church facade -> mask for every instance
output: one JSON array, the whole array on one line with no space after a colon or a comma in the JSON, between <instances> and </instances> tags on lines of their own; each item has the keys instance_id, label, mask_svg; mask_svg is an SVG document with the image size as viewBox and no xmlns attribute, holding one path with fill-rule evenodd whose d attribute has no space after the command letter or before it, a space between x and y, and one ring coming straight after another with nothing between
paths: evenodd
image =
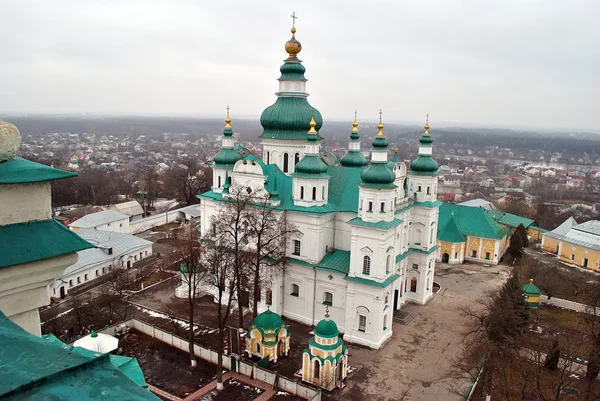
<instances>
[{"instance_id":1,"label":"church facade","mask_svg":"<svg viewBox=\"0 0 600 401\"><path fill-rule=\"evenodd\" d=\"M201 234L206 235L228 194L230 186L247 188L248 193L259 191L268 194L269 204L300 232L288 241L285 273L270 277L270 286L264 285L259 309L264 310L269 306L273 312L305 324L316 325L324 306L328 306L331 319L336 322L344 341L378 349L392 334L392 315L407 302L425 304L432 296L437 240L439 206L441 202L437 201L437 164L432 157L433 141L427 124L420 140L419 153L408 167L395 156L391 161L380 115L378 131L372 143L370 162L362 153L358 123L355 118L350 134L347 153L339 160L319 144L323 138L318 133L324 121L319 111L308 103L306 87L305 68L297 57L302 47L295 37L296 30L292 27L292 38L284 45L289 56L281 67L277 100L262 113L262 159L242 151L235 144L228 114L222 141L222 150L214 157L212 190L201 195Z\"/></svg>"}]
</instances>

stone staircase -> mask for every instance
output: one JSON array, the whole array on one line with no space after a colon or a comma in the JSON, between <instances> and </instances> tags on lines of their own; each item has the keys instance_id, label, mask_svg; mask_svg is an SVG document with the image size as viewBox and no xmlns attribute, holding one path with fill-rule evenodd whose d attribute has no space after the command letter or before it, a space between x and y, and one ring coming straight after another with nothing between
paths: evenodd
<instances>
[{"instance_id":1,"label":"stone staircase","mask_svg":"<svg viewBox=\"0 0 600 401\"><path fill-rule=\"evenodd\" d=\"M405 325L409 324L414 318L416 315L415 313L406 311L404 310L398 310L394 312L393 321Z\"/></svg>"}]
</instances>

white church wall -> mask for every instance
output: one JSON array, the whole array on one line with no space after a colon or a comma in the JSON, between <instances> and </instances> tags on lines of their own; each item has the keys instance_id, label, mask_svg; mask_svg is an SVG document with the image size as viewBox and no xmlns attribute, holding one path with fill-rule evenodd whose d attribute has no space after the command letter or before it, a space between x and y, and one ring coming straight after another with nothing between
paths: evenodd
<instances>
[{"instance_id":1,"label":"white church wall","mask_svg":"<svg viewBox=\"0 0 600 401\"><path fill-rule=\"evenodd\" d=\"M329 308L329 312L331 319L337 323L339 332L345 332L344 324L345 320L346 300L346 288L347 284L343 274L317 269L316 276L317 277L316 290L314 298L314 308L315 312L314 321L316 323L323 318L325 311L325 292L330 293L333 297L332 304Z\"/></svg>"},{"instance_id":2,"label":"white church wall","mask_svg":"<svg viewBox=\"0 0 600 401\"><path fill-rule=\"evenodd\" d=\"M0 215L0 225L15 224L35 220L47 220L52 217L51 206L51 187L50 182L41 182L37 183L0 185L0 204L2 208L2 212Z\"/></svg>"},{"instance_id":3,"label":"white church wall","mask_svg":"<svg viewBox=\"0 0 600 401\"><path fill-rule=\"evenodd\" d=\"M352 226L346 223L348 221L357 216L353 213L335 213L335 220L334 245L335 249L346 250L350 251L351 247L351 240Z\"/></svg>"},{"instance_id":4,"label":"white church wall","mask_svg":"<svg viewBox=\"0 0 600 401\"><path fill-rule=\"evenodd\" d=\"M377 287L350 282L348 286L347 300L344 341L360 344L373 348L378 349L382 344L392 333L391 324L391 306L386 309L388 316L389 327L384 331L383 328L383 316L382 312L384 308L384 295L391 287L384 289ZM363 330L361 326L361 316L366 317L366 323Z\"/></svg>"},{"instance_id":5,"label":"white church wall","mask_svg":"<svg viewBox=\"0 0 600 401\"><path fill-rule=\"evenodd\" d=\"M388 248L394 246L395 230L381 230L362 227L353 227L353 230L350 269L351 274L360 277L376 280L383 280L387 276L386 269L386 260L388 253ZM370 257L370 274L363 274L364 260L365 256Z\"/></svg>"}]
</instances>

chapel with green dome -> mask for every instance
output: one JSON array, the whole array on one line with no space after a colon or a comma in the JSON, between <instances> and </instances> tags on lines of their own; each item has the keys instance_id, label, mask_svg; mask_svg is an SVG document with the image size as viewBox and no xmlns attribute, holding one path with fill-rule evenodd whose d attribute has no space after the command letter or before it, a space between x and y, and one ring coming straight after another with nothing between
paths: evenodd
<instances>
[{"instance_id":1,"label":"chapel with green dome","mask_svg":"<svg viewBox=\"0 0 600 401\"><path fill-rule=\"evenodd\" d=\"M437 164L433 158L433 142L428 122L420 142L418 158L409 165L400 160L396 151L390 159L390 141L384 132L383 111L379 110L377 130L363 130L364 139L359 132L358 115L355 111L346 151L338 157L324 147L320 130L325 123L322 114L308 100L306 68L298 56L315 57L299 42L295 25L284 47L287 55L279 69L278 87L273 104L265 108L260 118L262 151L254 153L234 146L228 110L221 150L214 158L212 189L201 195L201 235L211 235L213 222L223 204L238 196L254 197L274 210L282 221L297 228L297 232L286 238L286 272L272 272L265 266L266 280L259 294L251 294L250 299L260 299L257 310L315 326L315 348L334 345L317 341L344 341L378 349L391 335L393 313L407 303L426 304L431 298L435 265L438 210L441 202L437 201ZM286 341L263 331L254 321L246 345L250 355L281 357L270 342L275 340L286 351ZM314 312L327 304L329 317L319 322ZM370 149L361 150L369 143Z\"/></svg>"},{"instance_id":2,"label":"chapel with green dome","mask_svg":"<svg viewBox=\"0 0 600 401\"><path fill-rule=\"evenodd\" d=\"M251 356L256 356L262 359L268 357L270 361L277 362L278 358L283 356L287 356L289 351L291 335L288 326L278 314L273 312L269 309L256 316L250 324L246 341L246 352Z\"/></svg>"},{"instance_id":3,"label":"chapel with green dome","mask_svg":"<svg viewBox=\"0 0 600 401\"><path fill-rule=\"evenodd\" d=\"M331 390L336 387L343 387L347 376L348 368L348 348L344 345L344 341L339 336L339 331L336 323L330 319L329 310L326 306L326 311L325 318L318 322L314 330L314 337L309 340L309 347L303 351L302 380L320 387L326 390Z\"/></svg>"}]
</instances>

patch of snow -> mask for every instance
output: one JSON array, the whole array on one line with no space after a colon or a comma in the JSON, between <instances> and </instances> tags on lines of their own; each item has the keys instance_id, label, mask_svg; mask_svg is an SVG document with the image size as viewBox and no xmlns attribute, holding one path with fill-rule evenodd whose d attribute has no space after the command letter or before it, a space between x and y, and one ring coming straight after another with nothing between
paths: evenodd
<instances>
[{"instance_id":1,"label":"patch of snow","mask_svg":"<svg viewBox=\"0 0 600 401\"><path fill-rule=\"evenodd\" d=\"M579 376L575 374L572 374L568 377L572 378L577 379L581 378Z\"/></svg>"},{"instance_id":2,"label":"patch of snow","mask_svg":"<svg viewBox=\"0 0 600 401\"><path fill-rule=\"evenodd\" d=\"M275 394L279 396L286 396L290 395L290 394L284 391L279 391Z\"/></svg>"}]
</instances>

